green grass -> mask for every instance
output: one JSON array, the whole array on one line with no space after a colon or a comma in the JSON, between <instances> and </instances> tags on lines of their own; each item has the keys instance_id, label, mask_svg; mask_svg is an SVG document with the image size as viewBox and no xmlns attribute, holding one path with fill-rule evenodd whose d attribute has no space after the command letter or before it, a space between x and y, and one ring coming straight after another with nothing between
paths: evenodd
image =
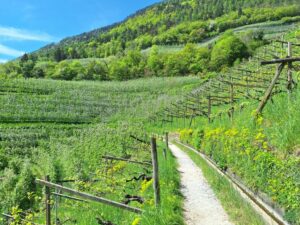
<instances>
[{"instance_id":1,"label":"green grass","mask_svg":"<svg viewBox=\"0 0 300 225\"><path fill-rule=\"evenodd\" d=\"M181 144L175 143L182 150L187 153L190 157L202 171L206 179L227 213L230 219L234 224L239 225L264 225L263 219L256 213L252 206L245 202L238 192L234 190L232 186L228 180L217 172L210 166L198 155Z\"/></svg>"}]
</instances>

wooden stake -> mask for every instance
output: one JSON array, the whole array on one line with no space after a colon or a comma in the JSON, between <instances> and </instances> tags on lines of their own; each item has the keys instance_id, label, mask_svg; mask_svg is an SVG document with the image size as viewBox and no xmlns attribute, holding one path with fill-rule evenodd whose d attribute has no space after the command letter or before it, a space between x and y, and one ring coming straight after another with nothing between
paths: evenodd
<instances>
[{"instance_id":1,"label":"wooden stake","mask_svg":"<svg viewBox=\"0 0 300 225\"><path fill-rule=\"evenodd\" d=\"M275 75L270 85L265 94L256 111L256 115L257 115L261 114L270 97L272 93L272 91L282 71L285 65L285 63L282 63L278 65Z\"/></svg>"},{"instance_id":2,"label":"wooden stake","mask_svg":"<svg viewBox=\"0 0 300 225\"><path fill-rule=\"evenodd\" d=\"M293 87L291 86L293 86L292 71L292 63L288 63L288 82L287 87L289 95L290 94ZM291 58L292 56L292 43L290 42L288 42L288 57Z\"/></svg>"},{"instance_id":3,"label":"wooden stake","mask_svg":"<svg viewBox=\"0 0 300 225\"><path fill-rule=\"evenodd\" d=\"M45 187L45 200L46 216L46 225L51 225L51 197L50 188L46 186ZM48 175L45 177L45 181L49 182L50 180L49 176Z\"/></svg>"},{"instance_id":4,"label":"wooden stake","mask_svg":"<svg viewBox=\"0 0 300 225\"><path fill-rule=\"evenodd\" d=\"M168 141L169 143L168 138L168 132L166 132L165 135L166 148L169 149L169 144Z\"/></svg>"},{"instance_id":5,"label":"wooden stake","mask_svg":"<svg viewBox=\"0 0 300 225\"><path fill-rule=\"evenodd\" d=\"M232 82L232 78L231 77L230 92L230 98L231 106L230 115L231 121L233 121L234 107L234 86Z\"/></svg>"},{"instance_id":6,"label":"wooden stake","mask_svg":"<svg viewBox=\"0 0 300 225\"><path fill-rule=\"evenodd\" d=\"M154 194L155 204L157 208L160 204L160 192L159 177L159 173L158 162L157 149L156 140L153 136L151 139L151 142L152 155L153 173L153 177L154 181L153 184L154 190Z\"/></svg>"},{"instance_id":7,"label":"wooden stake","mask_svg":"<svg viewBox=\"0 0 300 225\"><path fill-rule=\"evenodd\" d=\"M208 99L208 120L210 124L211 120L211 107L212 103L211 100L212 102L211 97L209 94Z\"/></svg>"},{"instance_id":8,"label":"wooden stake","mask_svg":"<svg viewBox=\"0 0 300 225\"><path fill-rule=\"evenodd\" d=\"M55 195L55 224L58 225L58 221L59 223L58 218L58 197L59 196Z\"/></svg>"},{"instance_id":9,"label":"wooden stake","mask_svg":"<svg viewBox=\"0 0 300 225\"><path fill-rule=\"evenodd\" d=\"M164 159L166 160L167 158L167 152L165 148L163 150Z\"/></svg>"}]
</instances>

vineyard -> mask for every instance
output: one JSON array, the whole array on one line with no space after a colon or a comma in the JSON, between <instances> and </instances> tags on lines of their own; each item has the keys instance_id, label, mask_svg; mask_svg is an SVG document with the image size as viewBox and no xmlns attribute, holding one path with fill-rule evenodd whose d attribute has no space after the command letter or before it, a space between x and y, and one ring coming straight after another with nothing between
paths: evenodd
<instances>
[{"instance_id":1,"label":"vineyard","mask_svg":"<svg viewBox=\"0 0 300 225\"><path fill-rule=\"evenodd\" d=\"M259 50L257 54L248 60L243 62L239 65L230 69L224 73L220 74L215 78L211 79L200 87L185 96L180 100L171 104L171 106L165 108L152 118L154 120L159 119L163 116L162 122L172 122L176 118L188 119L191 126L194 119L198 116L204 116L211 120L228 114L232 118L235 111L242 110L248 104L258 104L271 83L275 73L273 60L282 58L287 52L287 41L276 40ZM290 90L295 86L298 79L298 73L296 73L295 79L288 82L284 75L275 80L274 90L271 97L277 94ZM293 54L298 55L300 51L300 45L291 42L293 47ZM294 70L298 71L298 67L287 67L281 69L280 73L287 74L289 70ZM295 59L299 62L299 57Z\"/></svg>"},{"instance_id":2,"label":"vineyard","mask_svg":"<svg viewBox=\"0 0 300 225\"><path fill-rule=\"evenodd\" d=\"M130 224L135 220L143 220L147 224L153 224L153 220L162 225L165 213L171 214L175 213L170 206L166 207L165 211L154 217L155 211L152 184L152 176L150 138L146 133L146 128L142 123L153 111L175 99L183 92L189 92L202 82L197 78L188 77L171 79L157 78L124 82L111 82L103 83L46 81L32 80L2 80L1 85L1 149L0 154L1 162L0 167L1 211L5 213L2 222L8 221L17 223L28 222L34 224L43 224L45 220L45 197L43 193L43 186L35 184L35 178L43 179L48 174L51 182L83 192L109 199L133 207L153 210L141 216L108 206L84 201L74 197L66 196L58 190L51 190L50 206L52 213L51 222L57 224L88 224L97 224L109 224ZM169 160L163 163L160 172L163 178L171 182L160 184L169 197L177 189L178 181L177 175L170 172L175 163L169 155ZM180 200L162 198L162 204L179 206ZM158 142L159 160L161 161L163 147ZM131 163L127 161L114 160L120 158L135 162L141 162L141 164ZM166 220L180 220L179 215ZM117 122L123 118L128 122ZM130 124L130 119L135 122Z\"/></svg>"}]
</instances>

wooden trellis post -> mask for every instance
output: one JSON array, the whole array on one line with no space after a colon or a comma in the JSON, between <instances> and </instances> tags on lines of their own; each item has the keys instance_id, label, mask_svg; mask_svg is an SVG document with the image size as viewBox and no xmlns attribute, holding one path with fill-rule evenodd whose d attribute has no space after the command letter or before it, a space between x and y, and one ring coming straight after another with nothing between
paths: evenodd
<instances>
[{"instance_id":1,"label":"wooden trellis post","mask_svg":"<svg viewBox=\"0 0 300 225\"><path fill-rule=\"evenodd\" d=\"M287 85L288 93L290 94L293 87L292 69L292 64L290 61L288 64L288 81ZM288 42L288 58L291 58L292 56L292 46L291 42Z\"/></svg>"},{"instance_id":2,"label":"wooden trellis post","mask_svg":"<svg viewBox=\"0 0 300 225\"><path fill-rule=\"evenodd\" d=\"M46 216L46 225L51 225L51 201L50 203L51 199L51 195L50 188L47 186L45 186L45 200ZM49 176L48 175L45 177L45 181L49 182L50 180Z\"/></svg>"},{"instance_id":3,"label":"wooden trellis post","mask_svg":"<svg viewBox=\"0 0 300 225\"><path fill-rule=\"evenodd\" d=\"M157 149L156 140L153 136L151 139L152 161L153 167L153 179L154 197L156 207L158 207L160 204L160 192L159 175L158 160Z\"/></svg>"},{"instance_id":4,"label":"wooden trellis post","mask_svg":"<svg viewBox=\"0 0 300 225\"><path fill-rule=\"evenodd\" d=\"M163 151L163 155L165 160L167 159L167 151L164 147Z\"/></svg>"},{"instance_id":5,"label":"wooden trellis post","mask_svg":"<svg viewBox=\"0 0 300 225\"><path fill-rule=\"evenodd\" d=\"M165 138L166 148L169 149L169 145L168 136L168 132L165 133Z\"/></svg>"},{"instance_id":6,"label":"wooden trellis post","mask_svg":"<svg viewBox=\"0 0 300 225\"><path fill-rule=\"evenodd\" d=\"M211 112L212 102L210 94L208 97L208 121L210 124L211 120Z\"/></svg>"},{"instance_id":7,"label":"wooden trellis post","mask_svg":"<svg viewBox=\"0 0 300 225\"><path fill-rule=\"evenodd\" d=\"M265 94L256 111L256 113L257 115L262 113L262 112L270 97L271 97L272 91L282 71L285 65L284 62L277 67L276 73L270 85Z\"/></svg>"},{"instance_id":8,"label":"wooden trellis post","mask_svg":"<svg viewBox=\"0 0 300 225\"><path fill-rule=\"evenodd\" d=\"M231 77L230 90L230 100L231 104L230 115L231 121L233 121L234 111L234 89L233 80Z\"/></svg>"},{"instance_id":9,"label":"wooden trellis post","mask_svg":"<svg viewBox=\"0 0 300 225\"><path fill-rule=\"evenodd\" d=\"M293 62L300 62L300 58L293 58L292 55L292 43L290 42L281 42L283 43L287 43L288 45L288 54L287 58L281 59L276 59L268 61L262 61L261 64L262 65L279 64L277 67L275 75L270 85L265 94L256 111L256 115L261 114L264 108L271 96L274 88L278 79L279 79L281 73L285 65L288 64L288 86L287 84L288 92L290 93L293 87L294 82L292 78L292 73L291 71Z\"/></svg>"},{"instance_id":10,"label":"wooden trellis post","mask_svg":"<svg viewBox=\"0 0 300 225\"><path fill-rule=\"evenodd\" d=\"M187 103L185 103L184 117L184 127L186 127L186 123L187 111Z\"/></svg>"}]
</instances>

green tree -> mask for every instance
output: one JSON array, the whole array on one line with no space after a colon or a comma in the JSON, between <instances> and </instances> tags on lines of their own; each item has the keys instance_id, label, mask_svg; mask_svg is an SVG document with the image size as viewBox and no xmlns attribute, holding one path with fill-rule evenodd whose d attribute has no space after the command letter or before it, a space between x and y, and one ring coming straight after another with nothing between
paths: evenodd
<instances>
[{"instance_id":1,"label":"green tree","mask_svg":"<svg viewBox=\"0 0 300 225\"><path fill-rule=\"evenodd\" d=\"M35 64L34 63L32 60L27 60L29 61L26 61L22 63L21 64L21 70L24 77L27 78L33 77L33 76L32 72Z\"/></svg>"},{"instance_id":2,"label":"green tree","mask_svg":"<svg viewBox=\"0 0 300 225\"><path fill-rule=\"evenodd\" d=\"M188 74L188 62L184 54L180 53L175 53L177 54L169 54L166 59L164 65L164 75L167 76L183 76Z\"/></svg>"},{"instance_id":3,"label":"green tree","mask_svg":"<svg viewBox=\"0 0 300 225\"><path fill-rule=\"evenodd\" d=\"M53 54L54 60L57 62L59 62L67 58L66 57L66 56L62 48L58 47L56 47Z\"/></svg>"},{"instance_id":4,"label":"green tree","mask_svg":"<svg viewBox=\"0 0 300 225\"><path fill-rule=\"evenodd\" d=\"M108 69L106 64L101 62L98 62L94 60L90 62L89 62L86 68L86 76L84 77L82 77L82 79L87 80L99 80L101 81L108 80Z\"/></svg>"},{"instance_id":5,"label":"green tree","mask_svg":"<svg viewBox=\"0 0 300 225\"><path fill-rule=\"evenodd\" d=\"M150 74L151 75L158 76L162 75L163 64L162 57L159 53L159 51L158 46L154 45L155 46L152 46L150 53L147 60L147 66L146 66Z\"/></svg>"},{"instance_id":6,"label":"green tree","mask_svg":"<svg viewBox=\"0 0 300 225\"><path fill-rule=\"evenodd\" d=\"M124 61L120 60L116 60L112 62L111 61L109 68L109 78L113 80L125 80L129 79L129 70L127 65Z\"/></svg>"},{"instance_id":7,"label":"green tree","mask_svg":"<svg viewBox=\"0 0 300 225\"><path fill-rule=\"evenodd\" d=\"M127 80L128 79L129 79L141 77L144 75L144 71L146 63L146 60L144 60L143 56L140 50L131 50L127 52L126 56L122 59L125 64L127 65L129 72Z\"/></svg>"},{"instance_id":8,"label":"green tree","mask_svg":"<svg viewBox=\"0 0 300 225\"><path fill-rule=\"evenodd\" d=\"M213 47L211 55L211 65L212 69L219 71L220 70L224 67L228 66L232 66L234 62L238 59L241 59L249 56L249 52L247 46L238 38L231 33L228 33Z\"/></svg>"},{"instance_id":9,"label":"green tree","mask_svg":"<svg viewBox=\"0 0 300 225\"><path fill-rule=\"evenodd\" d=\"M61 61L60 63L56 65L54 74L52 76L53 79L69 80L73 80L79 74L80 74L79 77L83 75L84 71L84 70L80 63L76 61L71 63L71 64L65 61Z\"/></svg>"}]
</instances>

